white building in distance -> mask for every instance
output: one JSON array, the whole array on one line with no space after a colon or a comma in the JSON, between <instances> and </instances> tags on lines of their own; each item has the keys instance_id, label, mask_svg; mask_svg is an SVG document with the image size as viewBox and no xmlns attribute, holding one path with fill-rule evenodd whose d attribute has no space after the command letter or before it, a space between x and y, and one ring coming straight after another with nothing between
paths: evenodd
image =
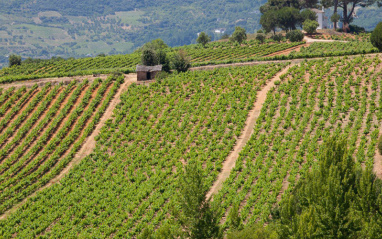
<instances>
[{"instance_id":1,"label":"white building in distance","mask_svg":"<svg viewBox=\"0 0 382 239\"><path fill-rule=\"evenodd\" d=\"M323 10L315 9L311 9L312 11L316 13L317 19L317 23L318 21L319 25L317 29L324 29L328 28L328 19L325 15L325 12L323 7Z\"/></svg>"}]
</instances>

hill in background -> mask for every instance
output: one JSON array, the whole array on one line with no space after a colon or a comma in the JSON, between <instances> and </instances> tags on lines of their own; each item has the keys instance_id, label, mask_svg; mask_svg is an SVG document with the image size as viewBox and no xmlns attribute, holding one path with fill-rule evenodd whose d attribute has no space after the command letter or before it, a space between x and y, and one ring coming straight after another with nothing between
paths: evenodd
<instances>
[{"instance_id":1,"label":"hill in background","mask_svg":"<svg viewBox=\"0 0 382 239\"><path fill-rule=\"evenodd\" d=\"M213 40L221 39L222 33L214 33L218 29L229 34L233 32L235 26L241 26L251 33L261 28L259 23L260 15L259 8L265 1L212 0L208 1L197 0L189 1L170 0L150 1L124 0L120 1L112 0L99 2L94 0L76 1L40 0L32 1L0 0L0 66L6 66L8 61L7 56L13 53L28 57L48 59L54 56L58 56L66 58L94 56L100 53L105 53L109 55L130 53L136 48L153 39L162 38L169 46L176 46L194 43L198 32L205 31L211 35ZM382 18L374 8L369 9L359 9L357 13L359 18L354 20L354 24L358 24L369 30L373 29L378 21Z\"/></svg>"}]
</instances>

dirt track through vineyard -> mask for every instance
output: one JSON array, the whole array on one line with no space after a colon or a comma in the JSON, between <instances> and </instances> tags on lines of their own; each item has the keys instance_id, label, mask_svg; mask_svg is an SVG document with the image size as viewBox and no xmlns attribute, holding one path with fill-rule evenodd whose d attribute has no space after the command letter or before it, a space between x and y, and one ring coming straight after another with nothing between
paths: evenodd
<instances>
[{"instance_id":1,"label":"dirt track through vineyard","mask_svg":"<svg viewBox=\"0 0 382 239\"><path fill-rule=\"evenodd\" d=\"M136 82L137 77L136 74L125 75L125 81L120 87L104 113L92 134L87 138L85 142L77 153L74 158L62 172L43 187L26 198L18 204L0 216L0 220L6 219L8 216L14 212L20 207L27 202L28 199L35 196L39 192L52 185L59 182L63 177L69 173L71 168L80 163L83 158L92 153L94 149L96 144L95 137L97 136L107 120L110 119L116 106L119 104L121 95L132 83Z\"/></svg>"},{"instance_id":2,"label":"dirt track through vineyard","mask_svg":"<svg viewBox=\"0 0 382 239\"><path fill-rule=\"evenodd\" d=\"M222 169L216 180L210 190L206 195L207 199L211 199L213 195L217 193L222 187L225 180L230 176L231 170L235 167L236 161L239 156L239 154L253 134L253 129L255 125L256 121L260 114L263 105L266 99L268 92L275 86L275 82L279 80L281 75L287 73L288 69L295 64L291 64L285 68L277 74L269 81L265 87L260 90L257 94L257 98L255 102L252 110L250 111L246 121L244 129L242 133L239 137L233 150L226 159L223 164Z\"/></svg>"},{"instance_id":3,"label":"dirt track through vineyard","mask_svg":"<svg viewBox=\"0 0 382 239\"><path fill-rule=\"evenodd\" d=\"M376 175L379 179L382 179L382 156L379 152L377 148L376 150L374 160L374 170L373 170Z\"/></svg>"}]
</instances>

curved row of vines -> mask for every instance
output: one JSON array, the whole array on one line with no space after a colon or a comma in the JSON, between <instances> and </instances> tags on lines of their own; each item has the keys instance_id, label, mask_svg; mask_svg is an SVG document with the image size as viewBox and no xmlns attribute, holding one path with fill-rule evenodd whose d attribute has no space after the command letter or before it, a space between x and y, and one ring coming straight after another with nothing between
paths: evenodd
<instances>
[{"instance_id":1,"label":"curved row of vines","mask_svg":"<svg viewBox=\"0 0 382 239\"><path fill-rule=\"evenodd\" d=\"M210 71L189 72L177 75L149 85L131 85L126 93L121 95L121 103L115 108L115 117L106 122L98 137L95 152L81 161L79 165L72 169L69 175L56 184L33 197L20 209L0 223L0 236L5 238L13 236L24 237L99 237L122 237L133 238L138 236L145 227L154 228L168 220L170 210L176 201L177 181L184 164L190 159L197 159L203 162L206 182L211 187L222 167L223 162L232 149L243 129L249 110L253 107L257 92L278 72L286 65L270 64L252 67L227 68Z\"/></svg>"},{"instance_id":2,"label":"curved row of vines","mask_svg":"<svg viewBox=\"0 0 382 239\"><path fill-rule=\"evenodd\" d=\"M268 96L254 128L254 133L246 146L241 152L235 167L219 192L214 198L213 203L223 208L226 217L233 206L240 208L240 215L245 223L252 223L258 220L264 221L268 218L273 207L284 193L291 190L299 178L304 176L309 169L316 166L316 161L319 147L321 143L333 135L345 135L348 140L350 151L354 156L358 166L373 167L377 141L382 119L382 66L380 58L367 58L360 57L350 60L345 58L305 62L298 66L292 67ZM225 228L229 227L228 221L222 216L222 223Z\"/></svg>"},{"instance_id":3,"label":"curved row of vines","mask_svg":"<svg viewBox=\"0 0 382 239\"><path fill-rule=\"evenodd\" d=\"M62 171L73 158L87 137L94 129L100 118L119 87L124 78L116 80L110 78L104 81L97 79L91 83L86 80L78 84L74 81L66 86L61 85L53 86L48 84L41 88L36 85L30 89L23 88L16 90L12 88L1 91L0 99L3 103L1 108L0 123L0 210L1 214L42 187Z\"/></svg>"}]
</instances>

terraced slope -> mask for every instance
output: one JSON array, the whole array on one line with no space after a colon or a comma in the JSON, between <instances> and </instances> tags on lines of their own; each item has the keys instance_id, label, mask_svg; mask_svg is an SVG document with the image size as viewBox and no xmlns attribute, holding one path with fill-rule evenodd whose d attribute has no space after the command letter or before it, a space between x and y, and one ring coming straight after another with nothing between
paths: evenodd
<instances>
[{"instance_id":1,"label":"terraced slope","mask_svg":"<svg viewBox=\"0 0 382 239\"><path fill-rule=\"evenodd\" d=\"M155 228L167 220L176 195L177 181L184 164L190 159L195 158L203 162L207 185L211 186L222 166L223 162L233 147L244 126L249 110L253 107L257 93L284 65L269 64L260 66L229 68L200 72L190 72L173 76L160 82L149 85L132 85L126 93L121 96L121 104L117 106L113 119L109 120L101 130L94 154L82 160L81 164L72 169L71 173L57 184L43 191L31 199L5 221L0 221L0 236L5 237L15 236L24 237L39 236L54 237L136 237L146 227Z\"/></svg>"},{"instance_id":2,"label":"terraced slope","mask_svg":"<svg viewBox=\"0 0 382 239\"><path fill-rule=\"evenodd\" d=\"M115 81L110 78L104 81L98 79L90 83L86 80L78 84L74 81L66 86L61 85L53 86L47 84L42 88L35 86L27 90L23 88L16 90L12 88L2 91L0 98L4 103L0 109L0 213L3 213L17 203L43 186L59 173L71 160L89 134L92 132L116 91L121 83L121 78Z\"/></svg>"}]
</instances>

